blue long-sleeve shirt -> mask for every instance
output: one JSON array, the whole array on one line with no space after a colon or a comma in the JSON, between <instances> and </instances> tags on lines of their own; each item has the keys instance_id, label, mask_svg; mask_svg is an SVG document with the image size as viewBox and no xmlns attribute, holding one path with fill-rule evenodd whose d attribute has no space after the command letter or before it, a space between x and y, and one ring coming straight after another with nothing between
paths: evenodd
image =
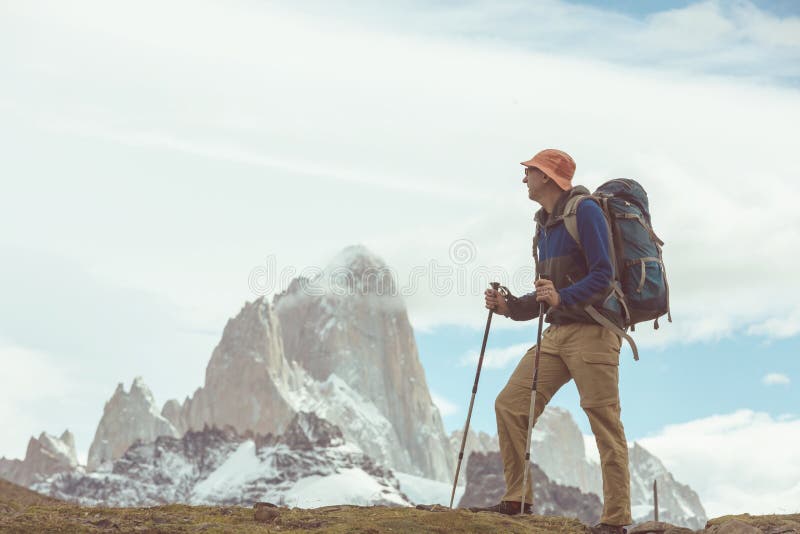
<instances>
[{"instance_id":1,"label":"blue long-sleeve shirt","mask_svg":"<svg viewBox=\"0 0 800 534\"><path fill-rule=\"evenodd\" d=\"M580 203L577 210L577 223L582 249L570 235L562 221L551 219L542 209L537 215L539 226L538 248L540 273L550 275L562 301L559 306L548 311L547 320L554 323L571 322L594 322L583 310L584 306L602 304L612 287L613 281L613 267L607 222L602 210L596 202L588 199ZM509 300L510 318L517 320L528 320L538 316L539 305L534 292ZM566 192L553 211L559 214L569 196Z\"/></svg>"}]
</instances>

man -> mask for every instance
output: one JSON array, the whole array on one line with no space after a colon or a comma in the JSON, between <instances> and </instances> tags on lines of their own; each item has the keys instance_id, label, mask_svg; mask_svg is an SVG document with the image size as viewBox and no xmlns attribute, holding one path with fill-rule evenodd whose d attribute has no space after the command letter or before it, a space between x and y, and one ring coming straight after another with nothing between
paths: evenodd
<instances>
[{"instance_id":1,"label":"man","mask_svg":"<svg viewBox=\"0 0 800 534\"><path fill-rule=\"evenodd\" d=\"M502 297L496 290L487 290L485 296L486 307L515 320L528 320L538 317L540 301L545 303L547 328L542 335L534 420L536 421L548 402L561 386L574 378L580 397L580 403L588 417L599 449L603 479L604 507L600 523L590 531L600 534L625 533L623 526L631 523L627 440L620 418L618 375L620 336L596 323L584 310L585 305L593 305L598 311L617 325L622 326L621 306L613 294L613 265L610 255L608 226L604 214L596 202L588 200L579 203L577 221L582 247L567 233L562 217L566 201L575 194L588 194L587 188L571 186L576 164L569 155L559 150L546 149L521 164L525 167L523 183L527 184L529 198L542 206L535 216L538 229L537 274L548 274L550 279L540 279L535 282L535 292L519 297ZM523 492L522 484L527 436L535 351L533 346L522 358L495 403L499 443L504 465L506 492L501 502L488 510L509 514L519 513ZM533 500L531 476L527 476L528 487L524 488L526 513Z\"/></svg>"}]
</instances>

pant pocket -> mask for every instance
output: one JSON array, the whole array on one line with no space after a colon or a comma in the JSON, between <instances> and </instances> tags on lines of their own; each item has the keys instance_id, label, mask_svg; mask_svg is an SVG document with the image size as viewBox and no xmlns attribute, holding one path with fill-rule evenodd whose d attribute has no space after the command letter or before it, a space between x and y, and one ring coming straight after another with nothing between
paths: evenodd
<instances>
[{"instance_id":1,"label":"pant pocket","mask_svg":"<svg viewBox=\"0 0 800 534\"><path fill-rule=\"evenodd\" d=\"M618 378L619 364L619 354L612 351L585 352L581 354L580 361L574 373L574 377L581 399L581 406L585 408L604 406L619 402Z\"/></svg>"}]
</instances>

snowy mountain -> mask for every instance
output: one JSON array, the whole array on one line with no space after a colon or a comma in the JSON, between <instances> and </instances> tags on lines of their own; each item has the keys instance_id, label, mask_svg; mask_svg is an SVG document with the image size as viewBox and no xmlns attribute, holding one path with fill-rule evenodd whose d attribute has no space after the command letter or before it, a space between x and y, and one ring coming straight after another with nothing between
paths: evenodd
<instances>
[{"instance_id":1,"label":"snowy mountain","mask_svg":"<svg viewBox=\"0 0 800 534\"><path fill-rule=\"evenodd\" d=\"M347 247L313 280L297 278L271 302L263 297L247 303L228 321L208 363L204 384L182 402L168 400L160 411L142 378L136 378L127 393L121 383L107 403L88 456L88 474L77 463L71 434L32 438L24 461L0 459L0 476L25 485L40 484L40 489L56 496L107 505L152 504L167 502L216 503L243 503L261 499L302 505L384 503L448 503L461 433L446 437L438 410L432 402L403 300L394 294L395 282L386 264L363 247ZM583 436L567 411L548 406L533 433L533 458L554 485L579 488L578 494L557 493L567 499L552 510L582 510L581 492L603 495L599 464L587 457ZM661 516L677 524L702 525L706 515L694 491L676 481L658 460L636 444L631 452L632 499L637 520L652 513L652 479L658 479ZM497 437L469 432L462 474L468 473L471 453L497 451ZM457 494L479 493L476 485L467 493L463 479ZM490 485L488 477L486 492L503 491Z\"/></svg>"},{"instance_id":2,"label":"snowy mountain","mask_svg":"<svg viewBox=\"0 0 800 534\"><path fill-rule=\"evenodd\" d=\"M32 485L32 489L47 495L87 505L126 506L151 506L169 503L187 503L199 505L251 505L258 500L293 506L314 507L344 503L364 505L410 506L408 498L401 492L399 483L390 470L381 467L354 445L346 442L340 430L315 414L297 413L280 436L241 435L229 428L225 430L209 429L188 432L181 438L163 436L150 443L136 443L119 459L97 471L86 473L62 473Z\"/></svg>"},{"instance_id":3,"label":"snowy mountain","mask_svg":"<svg viewBox=\"0 0 800 534\"><path fill-rule=\"evenodd\" d=\"M660 460L636 442L629 450L632 510L634 517L639 521L653 520L654 503L653 494L653 481L657 481L659 506L659 520L696 529L704 528L707 520L703 507L697 494L689 486L677 482Z\"/></svg>"},{"instance_id":4,"label":"snowy mountain","mask_svg":"<svg viewBox=\"0 0 800 534\"><path fill-rule=\"evenodd\" d=\"M323 381L334 374L364 397L390 422L394 434L388 437L392 445L386 456L376 456L399 470L445 481L451 479L454 461L440 415L431 398L404 302L396 293L394 278L385 262L360 245L345 249L333 259L319 278L312 281L296 279L285 292L275 297L275 308L280 319L286 356L291 361L296 362L316 380Z\"/></svg>"},{"instance_id":5,"label":"snowy mountain","mask_svg":"<svg viewBox=\"0 0 800 534\"><path fill-rule=\"evenodd\" d=\"M160 414L152 394L141 377L135 377L129 392L124 391L123 383L119 383L112 397L105 404L104 411L88 453L88 470L96 470L104 463L118 458L137 440L148 442L153 441L160 436L178 437L178 432L169 421Z\"/></svg>"},{"instance_id":6,"label":"snowy mountain","mask_svg":"<svg viewBox=\"0 0 800 534\"><path fill-rule=\"evenodd\" d=\"M70 472L79 468L75 449L74 436L66 429L59 438L55 436L42 432L38 439L31 437L28 444L24 460L0 458L0 477L20 485L27 486L40 479L59 472Z\"/></svg>"}]
</instances>

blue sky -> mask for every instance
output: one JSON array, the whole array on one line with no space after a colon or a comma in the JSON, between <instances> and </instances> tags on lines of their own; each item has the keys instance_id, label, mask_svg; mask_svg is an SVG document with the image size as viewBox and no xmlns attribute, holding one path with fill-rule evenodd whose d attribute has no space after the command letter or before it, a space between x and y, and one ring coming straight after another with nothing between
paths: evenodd
<instances>
[{"instance_id":1,"label":"blue sky","mask_svg":"<svg viewBox=\"0 0 800 534\"><path fill-rule=\"evenodd\" d=\"M111 2L80 0L0 3L0 143L5 147L0 163L4 205L0 238L0 391L1 455L20 458L30 435L73 429L80 454L86 454L103 407L117 385L141 374L160 402L189 395L203 382L204 368L227 319L256 295L248 281L253 270L271 261L286 275L326 264L344 246L362 242L391 265L402 284L420 266L430 275L434 263L471 282L480 269L488 269L519 294L528 286L532 206L522 188L519 162L545 147L565 148L578 162L576 181L593 188L609 177L634 176L649 190L657 232L664 238L676 322L657 331L637 330L643 360L622 356L622 399L628 438L641 439L683 480L697 488L711 512L765 512L800 500L800 459L789 445L800 440L797 349L800 332L800 299L794 266L800 250L796 126L800 121L800 10L795 2L565 2L559 0L377 3L360 0L341 2ZM441 293L425 280L405 297L431 388L451 430L462 426L485 316L480 300L485 281ZM490 342L495 367L484 371L473 425L491 432L493 399L512 369L516 349L532 342L535 325L497 321ZM751 455L753 432L787 445L773 465ZM571 385L553 401L572 410L584 431L588 431ZM698 452L687 435L726 445ZM760 466L762 472L742 478L741 464ZM284 288L288 275L265 293Z\"/></svg>"},{"instance_id":2,"label":"blue sky","mask_svg":"<svg viewBox=\"0 0 800 534\"><path fill-rule=\"evenodd\" d=\"M749 336L735 335L721 340L641 351L641 360L635 363L627 347L621 352L620 391L623 408L623 420L629 440L640 439L659 431L666 425L686 422L700 417L749 409L765 412L777 417L788 415L797 416L800 405L800 393L792 384L764 383L765 376L775 373L795 378L800 371L800 341L795 337L784 340L765 342ZM483 332L472 328L448 327L417 334L421 358L434 391L452 401L457 408L443 419L450 430L463 428L476 367L472 362L465 362L464 355L479 352ZM493 403L519 359L513 359L501 368L483 368L471 427L496 434ZM537 321L529 321L525 330L496 330L491 333L488 348L521 344L535 345ZM551 402L569 410L585 434L591 434L587 419L580 408L575 383L569 382ZM498 321L509 321L501 316Z\"/></svg>"},{"instance_id":3,"label":"blue sky","mask_svg":"<svg viewBox=\"0 0 800 534\"><path fill-rule=\"evenodd\" d=\"M592 0L572 0L572 4L582 4L638 17L644 17L651 14L674 9L684 8L697 3L693 0L651 0L647 1L629 0L619 0L612 2ZM752 3L760 9L782 17L800 14L800 5L792 0L757 0Z\"/></svg>"}]
</instances>

